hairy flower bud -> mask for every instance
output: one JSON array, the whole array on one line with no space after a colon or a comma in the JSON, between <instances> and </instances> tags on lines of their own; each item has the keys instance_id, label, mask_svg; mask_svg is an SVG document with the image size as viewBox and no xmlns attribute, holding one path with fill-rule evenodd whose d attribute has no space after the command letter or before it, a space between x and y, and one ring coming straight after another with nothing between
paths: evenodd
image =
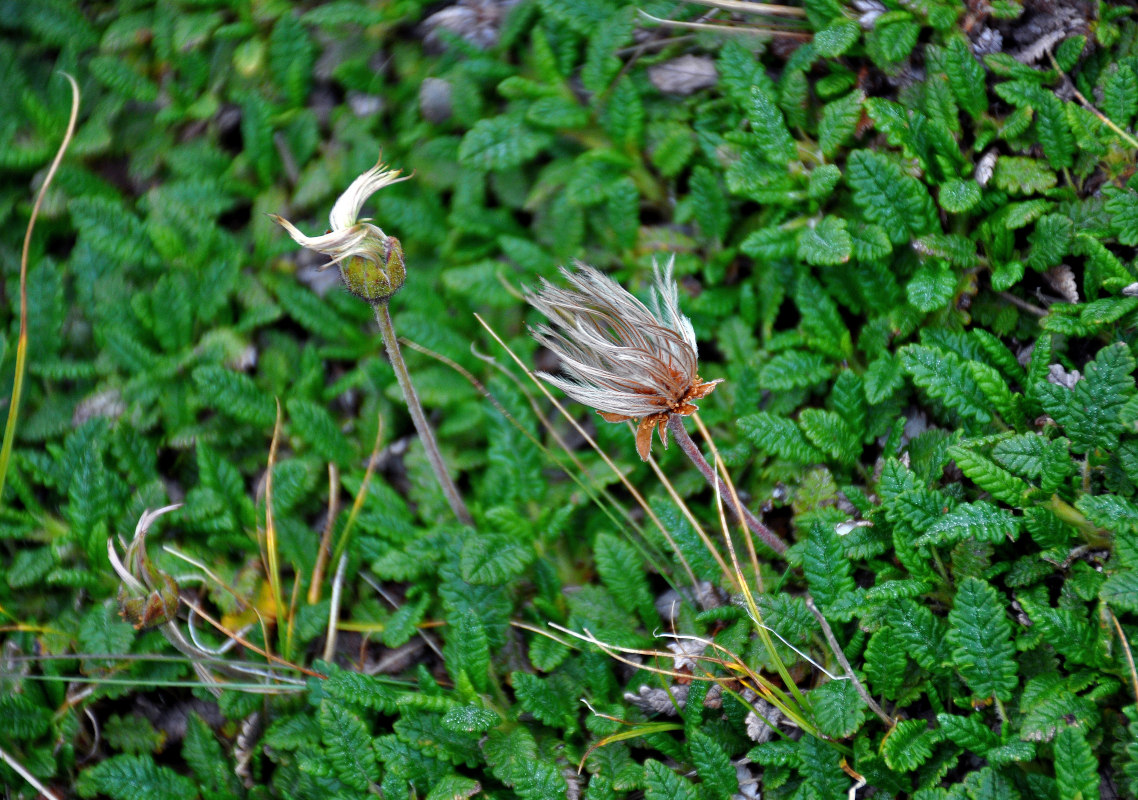
<instances>
[{"instance_id":1,"label":"hairy flower bud","mask_svg":"<svg viewBox=\"0 0 1138 800\"><path fill-rule=\"evenodd\" d=\"M286 219L277 215L270 215L298 244L331 257L331 261L325 266L338 265L344 285L354 295L372 304L378 303L390 297L402 287L406 277L402 247L397 239L389 236L367 219L358 219L364 202L380 188L409 178L399 177L400 171L390 170L381 162L374 167L360 175L337 200L330 214L331 230L324 235L312 237L305 235Z\"/></svg>"}]
</instances>

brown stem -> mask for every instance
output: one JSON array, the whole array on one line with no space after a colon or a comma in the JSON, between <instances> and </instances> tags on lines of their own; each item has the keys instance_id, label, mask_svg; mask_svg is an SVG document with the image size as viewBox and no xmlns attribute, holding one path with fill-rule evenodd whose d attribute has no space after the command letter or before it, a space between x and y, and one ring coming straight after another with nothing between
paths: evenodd
<instances>
[{"instance_id":1,"label":"brown stem","mask_svg":"<svg viewBox=\"0 0 1138 800\"><path fill-rule=\"evenodd\" d=\"M891 727L896 724L872 697L858 678L840 646L827 620L817 607L812 597L807 595L805 601L807 607L821 627L827 643L854 686L859 695L866 704L887 726Z\"/></svg>"},{"instance_id":2,"label":"brown stem","mask_svg":"<svg viewBox=\"0 0 1138 800\"><path fill-rule=\"evenodd\" d=\"M724 500L746 524L747 528L773 550L780 555L786 551L787 545L782 539L763 523L740 502L737 506L733 501L734 496L721 478L717 475L687 432L679 415L670 415L667 426L676 442L712 487L717 487Z\"/></svg>"},{"instance_id":3,"label":"brown stem","mask_svg":"<svg viewBox=\"0 0 1138 800\"><path fill-rule=\"evenodd\" d=\"M449 474L438 447L433 431L426 418L401 352L398 340L389 311L387 298L374 304L375 316L381 332L389 359L393 367L413 422L435 475L454 514L462 523L473 526L473 519Z\"/></svg>"}]
</instances>

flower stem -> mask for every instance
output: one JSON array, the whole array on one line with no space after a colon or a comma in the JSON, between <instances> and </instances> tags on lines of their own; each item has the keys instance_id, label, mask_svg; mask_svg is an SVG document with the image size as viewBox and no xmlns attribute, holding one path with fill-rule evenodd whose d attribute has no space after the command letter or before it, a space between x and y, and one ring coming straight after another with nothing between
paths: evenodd
<instances>
[{"instance_id":1,"label":"flower stem","mask_svg":"<svg viewBox=\"0 0 1138 800\"><path fill-rule=\"evenodd\" d=\"M375 316L382 335L388 356L394 370L414 425L435 475L454 514L464 524L473 526L473 519L449 474L438 447L433 431L426 418L403 358L388 307L386 298L374 304Z\"/></svg>"},{"instance_id":2,"label":"flower stem","mask_svg":"<svg viewBox=\"0 0 1138 800\"><path fill-rule=\"evenodd\" d=\"M733 495L721 478L717 475L687 432L679 415L670 415L667 426L676 442L712 487L717 486L721 495L729 506L734 507L735 512L744 522L749 530L779 555L787 550L786 543L741 503L736 506L733 501Z\"/></svg>"}]
</instances>

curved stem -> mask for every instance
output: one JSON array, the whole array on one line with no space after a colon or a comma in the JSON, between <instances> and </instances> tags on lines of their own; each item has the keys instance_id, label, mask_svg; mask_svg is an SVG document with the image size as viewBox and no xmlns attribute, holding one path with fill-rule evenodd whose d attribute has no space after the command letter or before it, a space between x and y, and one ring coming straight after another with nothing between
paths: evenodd
<instances>
[{"instance_id":1,"label":"curved stem","mask_svg":"<svg viewBox=\"0 0 1138 800\"><path fill-rule=\"evenodd\" d=\"M426 418L402 356L398 340L388 308L388 301L384 299L374 304L375 314L391 364L394 370L414 425L435 475L454 514L464 524L473 526L473 519L449 474L438 447L434 433Z\"/></svg>"},{"instance_id":2,"label":"curved stem","mask_svg":"<svg viewBox=\"0 0 1138 800\"><path fill-rule=\"evenodd\" d=\"M787 545L783 540L761 521L740 502L736 505L733 501L734 496L723 481L714 471L687 432L679 415L671 415L666 426L676 442L712 487L718 484L719 492L744 522L749 530L773 550L780 555L786 551Z\"/></svg>"}]
</instances>

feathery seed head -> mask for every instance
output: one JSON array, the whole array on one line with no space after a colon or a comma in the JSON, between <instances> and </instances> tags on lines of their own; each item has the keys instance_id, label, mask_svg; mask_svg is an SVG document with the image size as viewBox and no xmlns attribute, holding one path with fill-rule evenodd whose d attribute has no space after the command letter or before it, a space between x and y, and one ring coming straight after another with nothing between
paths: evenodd
<instances>
[{"instance_id":1,"label":"feathery seed head","mask_svg":"<svg viewBox=\"0 0 1138 800\"><path fill-rule=\"evenodd\" d=\"M270 215L300 245L329 256L332 260L325 266L338 265L345 287L354 295L373 304L388 298L402 287L406 275L401 245L395 237L388 236L368 219L358 219L362 206L371 195L385 186L405 180L412 176L400 177L400 170L390 170L380 161L374 167L357 177L335 203L329 216L331 231L319 236L309 237L296 228L291 222L277 215Z\"/></svg>"},{"instance_id":2,"label":"feathery seed head","mask_svg":"<svg viewBox=\"0 0 1138 800\"><path fill-rule=\"evenodd\" d=\"M538 373L542 378L581 403L593 407L608 423L638 419L637 450L644 461L650 453L652 432L657 428L663 445L667 445L665 425L671 415L689 415L698 409L692 402L708 395L719 381L704 382L698 377L697 344L690 321L679 311L677 286L672 277L673 257L663 268L654 263L655 283L649 308L609 277L590 266L577 262L575 270L560 270L573 289L558 288L543 280L540 292L527 291L526 300L547 317L551 323L530 330L535 339L560 357L566 377Z\"/></svg>"}]
</instances>

